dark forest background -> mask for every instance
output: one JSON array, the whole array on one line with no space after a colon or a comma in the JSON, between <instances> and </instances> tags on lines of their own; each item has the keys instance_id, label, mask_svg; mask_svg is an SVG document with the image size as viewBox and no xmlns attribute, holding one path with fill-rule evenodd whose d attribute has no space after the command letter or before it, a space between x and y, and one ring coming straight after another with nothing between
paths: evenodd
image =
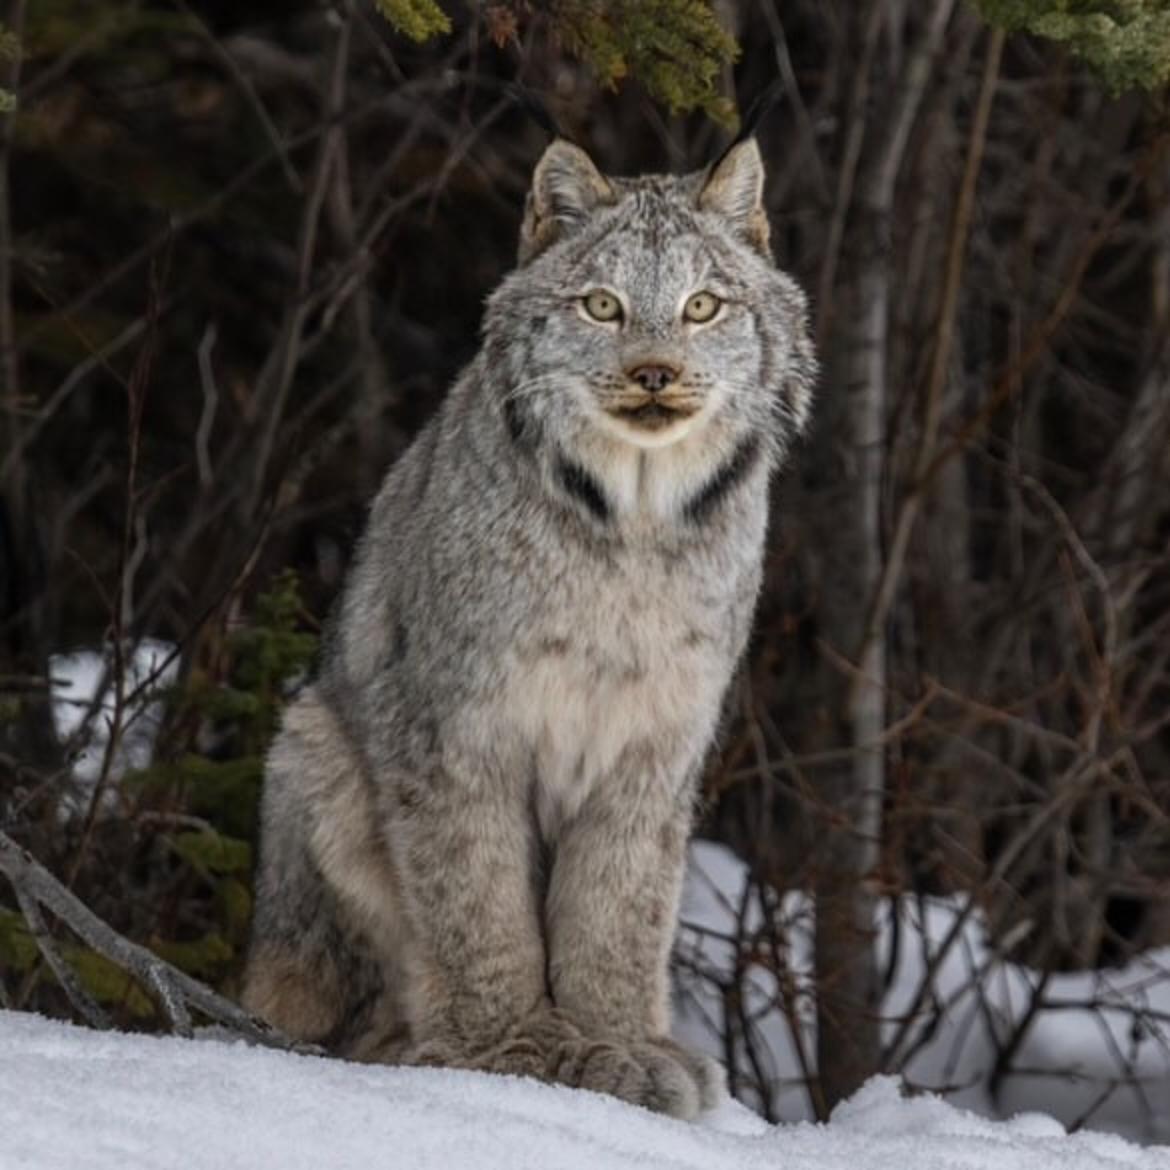
<instances>
[{"instance_id":1,"label":"dark forest background","mask_svg":"<svg viewBox=\"0 0 1170 1170\"><path fill-rule=\"evenodd\" d=\"M819 1073L809 1088L821 1113L877 1068L896 1069L913 1036L883 1046L872 922L885 898L962 893L1005 955L1043 972L1105 967L1170 941L1170 14L1167 4L916 0L694 0L450 3L6 0L0 83L17 105L0 126L0 828L124 935L231 995L245 945L260 760L284 697L306 669L373 490L474 351L483 299L513 262L523 196L548 134L507 88L521 84L611 173L701 168L728 143L739 110L778 80L783 97L759 125L777 260L809 290L823 369L815 426L777 487L767 577L753 642L707 782L702 832L732 845L762 885L816 891ZM0 1005L62 1013L92 1006L125 1027L160 1023L151 990L0 887ZM104 653L106 704L83 704L77 729L60 735L49 702L54 656L82 649ZM143 638L167 644L153 671L131 669ZM769 954L759 935L743 943L759 963ZM153 756L131 750L149 724Z\"/></svg>"}]
</instances>

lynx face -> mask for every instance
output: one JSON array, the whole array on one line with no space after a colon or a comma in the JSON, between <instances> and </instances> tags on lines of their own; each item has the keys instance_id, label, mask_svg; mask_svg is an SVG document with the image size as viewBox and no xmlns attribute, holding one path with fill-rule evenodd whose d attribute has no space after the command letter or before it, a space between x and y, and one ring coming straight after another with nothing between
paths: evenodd
<instances>
[{"instance_id":1,"label":"lynx face","mask_svg":"<svg viewBox=\"0 0 1170 1170\"><path fill-rule=\"evenodd\" d=\"M521 242L521 267L508 278L490 301L486 328L489 346L515 372L508 409L522 423L573 444L583 433L599 431L619 443L643 449L665 448L692 438L717 421L723 433L755 430L780 447L804 425L814 367L804 322L804 297L794 282L773 265L767 244L767 222L762 205L763 167L754 140L734 148L709 175L604 178L582 151L561 141L552 145L536 170ZM524 336L522 353L504 353L494 338Z\"/></svg>"},{"instance_id":2,"label":"lynx face","mask_svg":"<svg viewBox=\"0 0 1170 1170\"><path fill-rule=\"evenodd\" d=\"M575 411L616 438L643 447L663 446L683 439L727 406L729 399L758 393L762 355L755 323L736 286L729 249L707 237L652 191L633 192L595 225L601 239L559 276L567 283L548 317L547 337L558 353ZM646 221L654 220L657 231L647 232Z\"/></svg>"}]
</instances>

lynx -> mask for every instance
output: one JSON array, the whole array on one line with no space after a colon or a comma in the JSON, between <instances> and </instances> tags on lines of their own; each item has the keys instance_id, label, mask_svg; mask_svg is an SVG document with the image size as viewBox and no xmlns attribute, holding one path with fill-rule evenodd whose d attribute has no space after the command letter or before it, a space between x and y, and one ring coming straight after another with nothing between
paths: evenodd
<instances>
[{"instance_id":1,"label":"lynx","mask_svg":"<svg viewBox=\"0 0 1170 1170\"><path fill-rule=\"evenodd\" d=\"M698 779L749 630L761 577L770 477L808 417L815 369L802 292L771 258L760 150L749 137L700 174L608 178L579 147L555 139L536 166L523 220L518 263L487 302L482 347L430 423L385 478L326 637L318 677L289 708L267 762L255 919L244 1001L286 1032L351 1058L515 1073L604 1092L685 1119L719 1100L721 1069L670 1039L668 963Z\"/></svg>"}]
</instances>

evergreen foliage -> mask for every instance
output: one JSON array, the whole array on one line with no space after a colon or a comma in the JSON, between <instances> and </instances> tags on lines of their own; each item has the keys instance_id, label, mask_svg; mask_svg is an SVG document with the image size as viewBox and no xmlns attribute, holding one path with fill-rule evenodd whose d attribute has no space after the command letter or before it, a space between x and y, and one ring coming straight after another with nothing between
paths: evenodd
<instances>
[{"instance_id":1,"label":"evergreen foliage","mask_svg":"<svg viewBox=\"0 0 1170 1170\"><path fill-rule=\"evenodd\" d=\"M1077 56L1088 62L1115 94L1131 88L1153 89L1170 83L1170 0L978 0L986 19L1013 32L1022 31L1067 44Z\"/></svg>"},{"instance_id":2,"label":"evergreen foliage","mask_svg":"<svg viewBox=\"0 0 1170 1170\"><path fill-rule=\"evenodd\" d=\"M724 124L735 120L735 105L717 92L721 70L738 58L739 50L734 38L722 28L709 5L701 0L649 0L633 5L616 0L561 0L552 8L556 27L570 52L589 64L603 84L612 87L628 76L636 77L651 94L676 114L700 107Z\"/></svg>"},{"instance_id":3,"label":"evergreen foliage","mask_svg":"<svg viewBox=\"0 0 1170 1170\"><path fill-rule=\"evenodd\" d=\"M423 42L434 36L449 33L451 26L450 21L445 12L432 0L375 0L376 9L399 32L417 42Z\"/></svg>"},{"instance_id":4,"label":"evergreen foliage","mask_svg":"<svg viewBox=\"0 0 1170 1170\"><path fill-rule=\"evenodd\" d=\"M739 57L739 48L733 36L723 28L707 0L641 0L636 4L618 0L550 0L542 6L519 0L507 4L492 5L483 12L492 38L500 43L515 37L520 21L543 8L550 20L553 34L571 54L587 64L604 87L615 88L623 79L635 78L674 114L700 108L725 125L735 124L735 102L718 92L720 72ZM449 31L451 21L432 0L376 0L377 8L397 30L418 41Z\"/></svg>"},{"instance_id":5,"label":"evergreen foliage","mask_svg":"<svg viewBox=\"0 0 1170 1170\"><path fill-rule=\"evenodd\" d=\"M196 671L173 701L177 724L202 724L210 728L217 747L211 753L187 752L172 760L161 760L126 780L151 791L182 791L186 810L208 822L211 828L171 838L173 850L205 876L235 876L248 880L265 750L275 730L289 682L304 674L316 649L316 636L297 629L302 609L296 573L286 569L256 601L252 622L228 635L227 646L230 662L225 680L215 681Z\"/></svg>"}]
</instances>

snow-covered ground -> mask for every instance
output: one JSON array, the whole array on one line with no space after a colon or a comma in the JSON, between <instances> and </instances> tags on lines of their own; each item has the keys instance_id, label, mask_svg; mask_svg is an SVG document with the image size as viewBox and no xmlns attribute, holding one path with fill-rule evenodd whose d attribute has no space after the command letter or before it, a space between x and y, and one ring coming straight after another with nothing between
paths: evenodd
<instances>
[{"instance_id":1,"label":"snow-covered ground","mask_svg":"<svg viewBox=\"0 0 1170 1170\"><path fill-rule=\"evenodd\" d=\"M1117 1136L1088 1132L1066 1137L1056 1121L1032 1114L1006 1122L991 1122L932 1098L904 1099L893 1079L872 1080L823 1127L805 1123L773 1127L731 1103L695 1124L673 1121L598 1095L487 1074L353 1065L224 1043L99 1033L28 1015L0 1012L0 1170L407 1170L690 1170L1170 1170L1170 1150L1133 1146Z\"/></svg>"}]
</instances>

